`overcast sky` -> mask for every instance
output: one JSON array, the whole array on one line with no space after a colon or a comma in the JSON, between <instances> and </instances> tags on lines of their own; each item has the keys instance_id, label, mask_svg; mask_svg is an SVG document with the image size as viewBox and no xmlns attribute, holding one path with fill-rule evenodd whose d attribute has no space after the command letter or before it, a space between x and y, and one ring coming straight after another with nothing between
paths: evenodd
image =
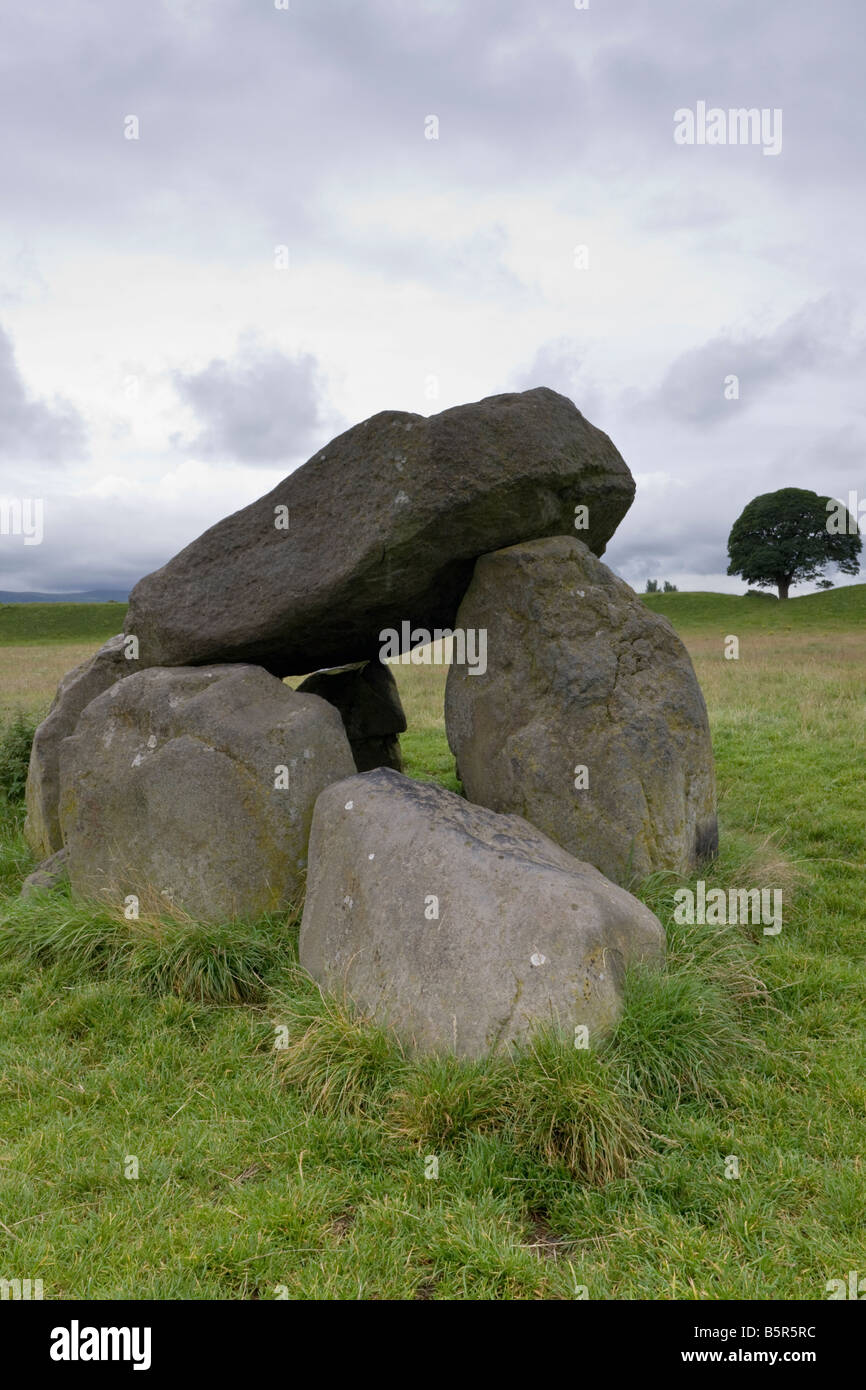
<instances>
[{"instance_id":1,"label":"overcast sky","mask_svg":"<svg viewBox=\"0 0 866 1390\"><path fill-rule=\"evenodd\" d=\"M637 478L637 496L605 559L638 589L653 575L689 588L744 590L724 573L730 524L753 495L787 485L866 499L863 299L866 27L860 0L592 0L581 10L570 0L287 0L106 0L9 1L0 48L0 498L44 498L44 542L0 535L0 589L127 588L222 516L259 496L341 429L387 407L428 413L493 393L545 384L565 393L614 440ZM699 105L780 112L781 144L678 144L675 114ZM739 399L725 399L728 377L739 378Z\"/></svg>"}]
</instances>

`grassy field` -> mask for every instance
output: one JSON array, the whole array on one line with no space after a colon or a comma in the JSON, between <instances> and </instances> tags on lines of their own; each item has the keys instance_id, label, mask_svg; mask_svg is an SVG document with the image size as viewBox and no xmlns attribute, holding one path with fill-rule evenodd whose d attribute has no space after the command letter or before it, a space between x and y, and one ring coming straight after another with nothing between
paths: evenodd
<instances>
[{"instance_id":1,"label":"grassy field","mask_svg":"<svg viewBox=\"0 0 866 1390\"><path fill-rule=\"evenodd\" d=\"M798 597L782 602L769 592L745 599L739 596L704 592L641 595L647 606L667 617L682 634L690 630L711 629L715 632L721 627L731 632L767 633L819 631L862 627L864 620L864 585L851 585L840 588Z\"/></svg>"},{"instance_id":2,"label":"grassy field","mask_svg":"<svg viewBox=\"0 0 866 1390\"><path fill-rule=\"evenodd\" d=\"M657 876L638 890L666 924L670 954L665 974L631 976L623 1021L605 1047L586 1053L548 1037L526 1054L481 1065L409 1061L388 1036L324 1002L295 966L296 920L210 928L187 923L126 923L59 896L19 903L16 893L29 864L15 800L3 808L0 882L0 1277L42 1278L46 1297L422 1299L824 1299L828 1280L866 1273L866 801L866 585L779 603L709 594L657 595L646 601L673 621L690 649L709 707L720 789L721 854L706 878L715 886L783 888L785 925L776 938L750 927L682 927L672 918L676 878ZM44 712L59 675L121 626L119 604L65 620L29 604L25 613L0 608L0 708ZM443 668L404 666L396 671L411 727L403 742L410 773L456 786L442 722ZM730 635L740 637L739 659L724 658Z\"/></svg>"},{"instance_id":3,"label":"grassy field","mask_svg":"<svg viewBox=\"0 0 866 1390\"><path fill-rule=\"evenodd\" d=\"M119 602L103 603L52 603L0 604L0 647L40 646L47 643L85 643L91 651L111 636L122 631L127 605Z\"/></svg>"}]
</instances>

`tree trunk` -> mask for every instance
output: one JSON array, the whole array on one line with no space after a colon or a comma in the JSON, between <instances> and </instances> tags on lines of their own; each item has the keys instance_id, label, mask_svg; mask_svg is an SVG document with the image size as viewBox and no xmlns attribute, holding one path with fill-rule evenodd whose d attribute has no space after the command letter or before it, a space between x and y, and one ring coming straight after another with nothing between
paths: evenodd
<instances>
[{"instance_id":1,"label":"tree trunk","mask_svg":"<svg viewBox=\"0 0 866 1390\"><path fill-rule=\"evenodd\" d=\"M787 600L789 597L790 578L786 577L782 577L777 580L778 590L779 591L778 595L780 600Z\"/></svg>"}]
</instances>

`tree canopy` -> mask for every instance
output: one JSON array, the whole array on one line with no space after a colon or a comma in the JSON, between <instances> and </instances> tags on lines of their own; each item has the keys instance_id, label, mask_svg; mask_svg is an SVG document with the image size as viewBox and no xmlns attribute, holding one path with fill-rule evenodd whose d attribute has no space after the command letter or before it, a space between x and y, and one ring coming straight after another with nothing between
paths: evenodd
<instances>
[{"instance_id":1,"label":"tree canopy","mask_svg":"<svg viewBox=\"0 0 866 1390\"><path fill-rule=\"evenodd\" d=\"M731 529L728 544L729 563L728 574L740 576L749 583L762 587L777 586L780 599L787 599L791 584L825 580L824 568L833 563L841 573L856 575L860 570L859 558L862 543L856 521L842 508L849 525L843 528L829 525L831 513L838 523L840 505L833 499L800 488L784 488L755 498L745 508Z\"/></svg>"}]
</instances>

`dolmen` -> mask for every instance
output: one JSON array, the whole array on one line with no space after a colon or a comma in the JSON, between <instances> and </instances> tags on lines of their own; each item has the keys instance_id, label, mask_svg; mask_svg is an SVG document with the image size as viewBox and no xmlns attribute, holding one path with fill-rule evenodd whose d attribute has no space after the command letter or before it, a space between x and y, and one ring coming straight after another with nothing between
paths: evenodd
<instances>
[{"instance_id":1,"label":"dolmen","mask_svg":"<svg viewBox=\"0 0 866 1390\"><path fill-rule=\"evenodd\" d=\"M300 961L323 987L392 1029L413 1050L476 1056L526 1042L542 1024L601 1036L617 1021L628 967L664 961L664 933L658 921L629 890L657 869L685 874L717 849L714 772L706 709L688 655L667 620L653 614L599 558L634 497L634 480L614 445L562 394L541 388L487 398L428 417L386 410L340 435L264 497L212 527L132 591L124 631L63 680L33 743L27 790L26 838L42 864L27 882L29 894L67 879L75 895L219 922L303 908ZM446 687L445 728L465 796L403 776L400 737L407 723L389 661L434 633L458 637Z\"/></svg>"}]
</instances>

